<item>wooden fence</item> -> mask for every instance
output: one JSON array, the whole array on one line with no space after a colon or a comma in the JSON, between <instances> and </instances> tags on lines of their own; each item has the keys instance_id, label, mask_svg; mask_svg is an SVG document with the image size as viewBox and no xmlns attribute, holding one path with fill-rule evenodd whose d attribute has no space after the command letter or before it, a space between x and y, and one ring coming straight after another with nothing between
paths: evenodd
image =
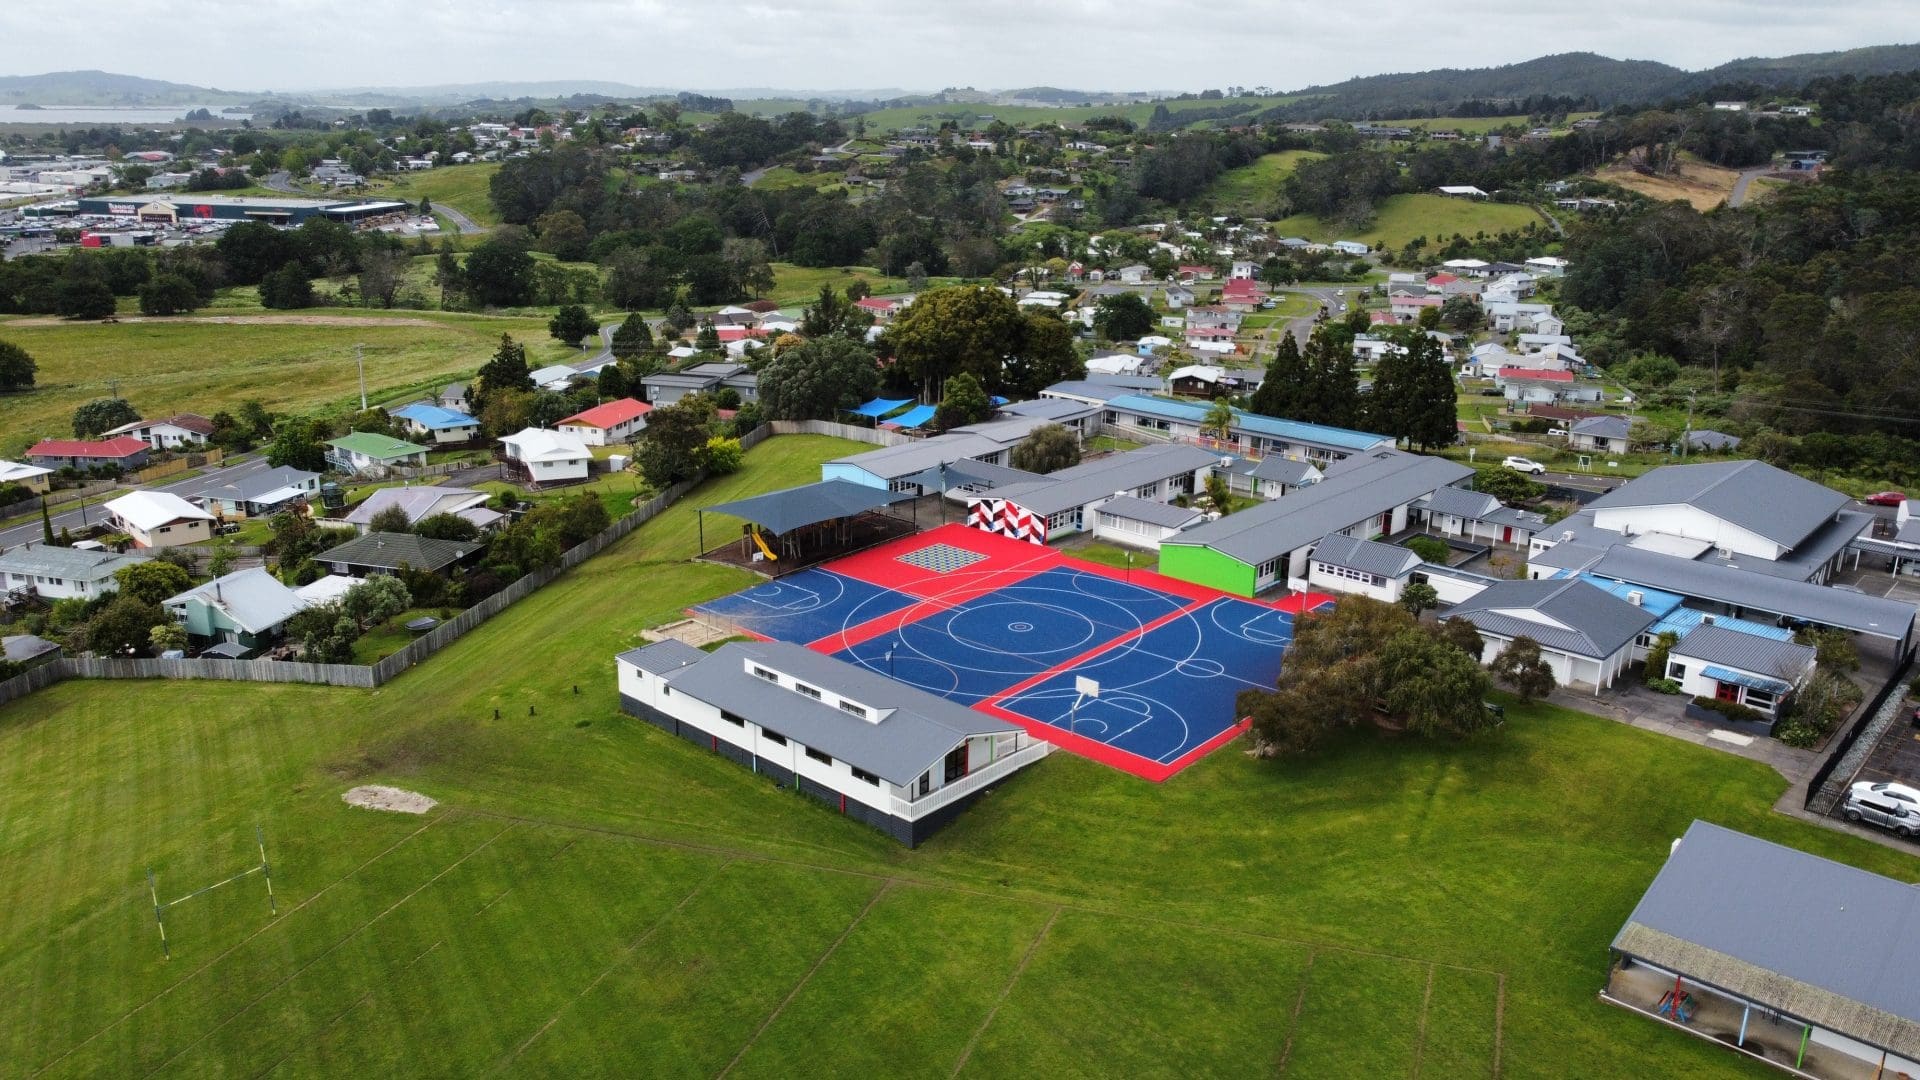
<instances>
[{"instance_id":1,"label":"wooden fence","mask_svg":"<svg viewBox=\"0 0 1920 1080\"><path fill-rule=\"evenodd\" d=\"M769 421L758 430L770 430L777 435L810 434L825 435L882 446L890 446L912 441L909 436L896 432L826 421L808 420L804 421Z\"/></svg>"},{"instance_id":2,"label":"wooden fence","mask_svg":"<svg viewBox=\"0 0 1920 1080\"><path fill-rule=\"evenodd\" d=\"M87 498L112 492L119 487L118 481L104 480L78 487L53 491L4 507L0 507L0 521L38 515L43 500L50 510Z\"/></svg>"},{"instance_id":3,"label":"wooden fence","mask_svg":"<svg viewBox=\"0 0 1920 1080\"><path fill-rule=\"evenodd\" d=\"M219 448L213 448L203 451L198 451L141 469L133 475L135 481L143 484L182 473L194 468L219 465L224 461L225 451Z\"/></svg>"}]
</instances>

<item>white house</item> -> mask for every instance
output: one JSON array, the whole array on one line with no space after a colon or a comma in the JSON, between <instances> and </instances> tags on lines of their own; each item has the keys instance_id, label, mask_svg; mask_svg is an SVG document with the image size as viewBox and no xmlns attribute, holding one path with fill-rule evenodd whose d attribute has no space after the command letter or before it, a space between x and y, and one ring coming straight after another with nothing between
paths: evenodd
<instances>
[{"instance_id":1,"label":"white house","mask_svg":"<svg viewBox=\"0 0 1920 1080\"><path fill-rule=\"evenodd\" d=\"M536 484L584 481L589 477L592 453L578 436L557 431L530 427L501 440L507 459L521 465L527 472L529 479Z\"/></svg>"},{"instance_id":2,"label":"white house","mask_svg":"<svg viewBox=\"0 0 1920 1080\"><path fill-rule=\"evenodd\" d=\"M371 531L374 518L388 510L397 508L406 514L409 525L415 525L429 518L449 514L480 522L470 516L470 512L484 507L490 496L488 491L428 484L383 488L376 491L347 514L344 520L363 534Z\"/></svg>"},{"instance_id":3,"label":"white house","mask_svg":"<svg viewBox=\"0 0 1920 1080\"><path fill-rule=\"evenodd\" d=\"M1575 422L1569 429L1569 448L1576 450L1605 454L1625 454L1630 446L1631 418L1610 415L1584 418Z\"/></svg>"},{"instance_id":4,"label":"white house","mask_svg":"<svg viewBox=\"0 0 1920 1080\"><path fill-rule=\"evenodd\" d=\"M383 473L388 468L398 466L420 467L426 465L426 448L380 434L368 432L354 432L327 441L326 459L331 466L348 473Z\"/></svg>"},{"instance_id":5,"label":"white house","mask_svg":"<svg viewBox=\"0 0 1920 1080\"><path fill-rule=\"evenodd\" d=\"M1793 692L1804 685L1814 672L1816 653L1812 647L1759 636L1716 625L1700 625L1671 648L1665 677L1679 683L1683 694L1737 703L1772 718Z\"/></svg>"},{"instance_id":6,"label":"white house","mask_svg":"<svg viewBox=\"0 0 1920 1080\"><path fill-rule=\"evenodd\" d=\"M652 406L628 397L604 403L564 419L557 425L560 432L574 436L587 446L607 446L629 441L645 429L647 414L652 410Z\"/></svg>"},{"instance_id":7,"label":"white house","mask_svg":"<svg viewBox=\"0 0 1920 1080\"><path fill-rule=\"evenodd\" d=\"M177 495L160 491L136 490L106 503L102 507L113 527L129 536L137 547L147 548L178 546L211 539L216 519L213 515Z\"/></svg>"},{"instance_id":8,"label":"white house","mask_svg":"<svg viewBox=\"0 0 1920 1080\"><path fill-rule=\"evenodd\" d=\"M1596 691L1608 688L1626 670L1637 637L1657 620L1655 613L1577 578L1499 581L1449 610L1442 618L1469 620L1478 631L1483 643L1482 662L1489 662L1516 638L1527 635L1539 643L1542 657L1560 685Z\"/></svg>"},{"instance_id":9,"label":"white house","mask_svg":"<svg viewBox=\"0 0 1920 1080\"><path fill-rule=\"evenodd\" d=\"M29 542L0 554L0 583L10 598L36 597L49 601L65 599L91 599L118 589L118 582L113 576L119 569L145 561L144 557L125 555L107 551L81 550Z\"/></svg>"},{"instance_id":10,"label":"white house","mask_svg":"<svg viewBox=\"0 0 1920 1080\"><path fill-rule=\"evenodd\" d=\"M1371 252L1369 246L1360 242L1348 240L1337 240L1330 245L1333 249L1347 255L1358 256L1365 256Z\"/></svg>"},{"instance_id":11,"label":"white house","mask_svg":"<svg viewBox=\"0 0 1920 1080\"><path fill-rule=\"evenodd\" d=\"M1136 285L1144 283L1151 274L1150 268L1143 264L1133 264L1119 269L1116 273L1120 281L1125 284Z\"/></svg>"},{"instance_id":12,"label":"white house","mask_svg":"<svg viewBox=\"0 0 1920 1080\"><path fill-rule=\"evenodd\" d=\"M213 430L212 420L196 414L181 414L163 419L134 421L103 433L98 438L105 439L128 437L143 440L152 450L166 450L205 445Z\"/></svg>"},{"instance_id":13,"label":"white house","mask_svg":"<svg viewBox=\"0 0 1920 1080\"><path fill-rule=\"evenodd\" d=\"M733 642L709 653L671 639L620 654L615 661L619 694L624 711L878 829L915 847L1001 780L1045 756L1052 748L1016 726L805 647L783 642Z\"/></svg>"},{"instance_id":14,"label":"white house","mask_svg":"<svg viewBox=\"0 0 1920 1080\"><path fill-rule=\"evenodd\" d=\"M1385 602L1396 602L1424 560L1408 548L1354 537L1343 533L1334 533L1322 539L1309 556L1307 582L1315 590L1367 596Z\"/></svg>"}]
</instances>

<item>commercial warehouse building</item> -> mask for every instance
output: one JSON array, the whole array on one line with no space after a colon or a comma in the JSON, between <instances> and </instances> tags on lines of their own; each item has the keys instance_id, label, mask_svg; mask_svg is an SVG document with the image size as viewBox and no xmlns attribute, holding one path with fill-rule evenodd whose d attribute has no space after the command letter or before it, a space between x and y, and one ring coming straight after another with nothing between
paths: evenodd
<instances>
[{"instance_id":1,"label":"commercial warehouse building","mask_svg":"<svg viewBox=\"0 0 1920 1080\"><path fill-rule=\"evenodd\" d=\"M76 199L76 213L136 219L140 221L172 224L184 220L217 221L261 221L278 225L299 225L314 218L347 223L408 211L408 203L389 201L255 197L212 194L172 193L159 195L92 196Z\"/></svg>"}]
</instances>

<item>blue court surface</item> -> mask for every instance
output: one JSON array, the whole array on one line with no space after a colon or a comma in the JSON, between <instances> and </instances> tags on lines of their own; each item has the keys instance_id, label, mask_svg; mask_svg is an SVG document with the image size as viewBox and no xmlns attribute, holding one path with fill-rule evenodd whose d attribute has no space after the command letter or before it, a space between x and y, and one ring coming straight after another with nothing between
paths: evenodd
<instances>
[{"instance_id":1,"label":"blue court surface","mask_svg":"<svg viewBox=\"0 0 1920 1080\"><path fill-rule=\"evenodd\" d=\"M1224 597L1174 619L996 703L1001 709L1166 766L1236 725L1235 697L1245 689L1271 689L1279 674L1284 647L1292 640L1292 617L1271 608ZM1098 681L1099 697L1082 700L1075 711L1076 676Z\"/></svg>"},{"instance_id":2,"label":"blue court surface","mask_svg":"<svg viewBox=\"0 0 1920 1080\"><path fill-rule=\"evenodd\" d=\"M1060 566L869 638L834 654L839 658L939 695L972 705L1142 628L1151 621L1176 613L1186 601L1154 590Z\"/></svg>"},{"instance_id":3,"label":"blue court surface","mask_svg":"<svg viewBox=\"0 0 1920 1080\"><path fill-rule=\"evenodd\" d=\"M713 615L767 638L805 644L900 610L916 602L914 597L816 567L697 606L696 612Z\"/></svg>"}]
</instances>

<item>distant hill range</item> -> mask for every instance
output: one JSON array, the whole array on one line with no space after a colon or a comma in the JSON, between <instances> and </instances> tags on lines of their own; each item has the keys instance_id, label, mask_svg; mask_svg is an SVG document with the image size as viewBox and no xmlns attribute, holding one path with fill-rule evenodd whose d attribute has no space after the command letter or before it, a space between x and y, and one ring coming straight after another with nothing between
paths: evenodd
<instances>
[{"instance_id":1,"label":"distant hill range","mask_svg":"<svg viewBox=\"0 0 1920 1080\"><path fill-rule=\"evenodd\" d=\"M1415 73L1368 76L1294 92L1301 99L1273 111L1281 116L1358 118L1431 115L1445 115L1467 102L1520 102L1530 98L1578 98L1603 108L1623 104L1643 104L1696 95L1719 86L1733 92L1748 85L1762 91L1795 88L1816 77L1835 75L1876 75L1920 69L1920 43L1771 58L1740 59L1695 73L1653 61L1617 60L1591 53L1567 53L1486 69L1440 69Z\"/></svg>"},{"instance_id":2,"label":"distant hill range","mask_svg":"<svg viewBox=\"0 0 1920 1080\"><path fill-rule=\"evenodd\" d=\"M1355 119L1449 114L1466 103L1521 103L1528 99L1573 98L1600 107L1658 102L1722 88L1733 94L1750 87L1757 93L1798 86L1817 76L1872 75L1920 69L1920 43L1771 58L1740 59L1696 73L1653 61L1619 60L1584 52L1560 54L1497 67L1369 76L1292 92L1296 99L1262 115L1293 119L1336 117ZM275 102L298 106L440 108L488 102L635 101L673 95L675 89L593 80L464 83L405 87L350 87L319 91L235 92L98 71L71 71L29 76L0 76L0 110L27 104L58 106L218 105ZM949 89L924 95L898 89L800 90L754 87L707 90L702 94L741 101L764 100L1011 104L1070 106L1137 103L1169 95L1147 91L1092 91L1037 86L1003 90Z\"/></svg>"}]
</instances>

